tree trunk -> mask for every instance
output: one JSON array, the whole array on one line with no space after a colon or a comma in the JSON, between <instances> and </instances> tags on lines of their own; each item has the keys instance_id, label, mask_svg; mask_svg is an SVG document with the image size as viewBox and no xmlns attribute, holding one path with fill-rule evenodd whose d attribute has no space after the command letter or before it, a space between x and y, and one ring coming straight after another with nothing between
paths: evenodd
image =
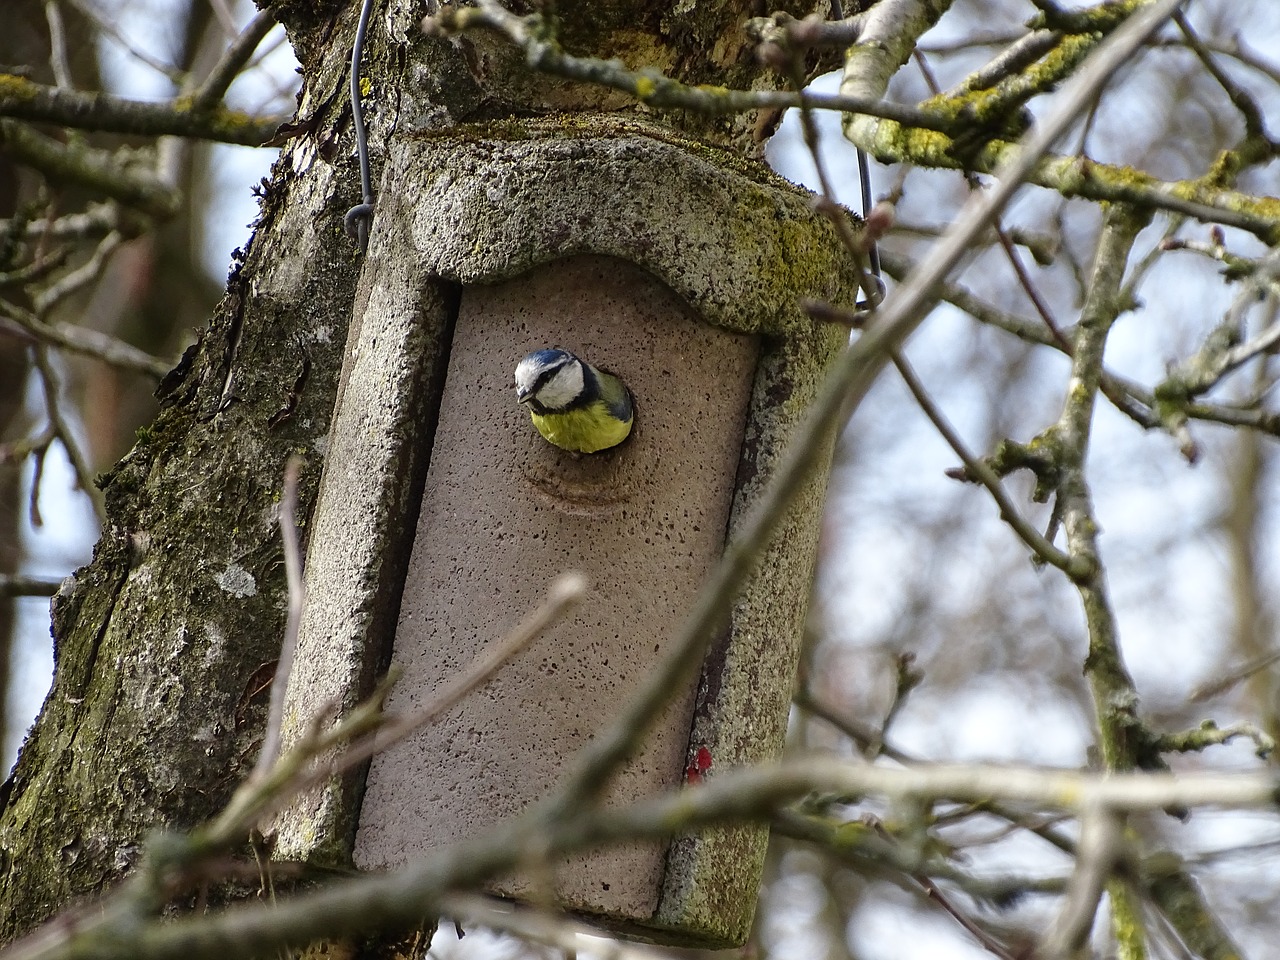
<instances>
[{"instance_id":1,"label":"tree trunk","mask_svg":"<svg viewBox=\"0 0 1280 960\"><path fill-rule=\"evenodd\" d=\"M56 671L52 689L13 775L0 826L0 941L26 931L72 900L94 895L129 871L149 831L160 826L182 828L206 818L223 804L256 755L268 684L282 633L284 576L275 515L283 467L290 454L302 455L301 513L306 518L314 498L362 260L342 231L343 214L360 196L346 72L359 4L289 4L279 8L304 71L298 114L263 197L258 227L207 330L160 389L163 408L129 453L102 479L109 521L92 559L54 600ZM526 73L521 53L486 35L453 41L424 37L419 28L422 7L407 0L380 0L374 4L363 64L374 180L392 138L467 124L483 126L513 115L634 110L617 92ZM745 86L760 82L741 25L757 10L744 3L632 4L565 3L558 8L562 41L569 52L653 66L687 82ZM745 115L709 119L683 115L659 118L682 131L757 157L776 117Z\"/></svg>"}]
</instances>

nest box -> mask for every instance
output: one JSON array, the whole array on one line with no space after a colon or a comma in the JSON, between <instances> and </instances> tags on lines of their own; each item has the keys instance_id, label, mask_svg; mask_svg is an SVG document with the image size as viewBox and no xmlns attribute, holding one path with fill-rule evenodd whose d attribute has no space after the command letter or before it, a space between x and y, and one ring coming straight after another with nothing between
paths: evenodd
<instances>
[{"instance_id":1,"label":"nest box","mask_svg":"<svg viewBox=\"0 0 1280 960\"><path fill-rule=\"evenodd\" d=\"M570 569L587 574L590 595L441 720L372 760L366 772L308 796L279 819L281 855L352 862L368 870L392 868L515 816L553 789L574 753L603 727L664 655L705 576L764 485L846 332L807 320L797 303L806 296L852 305L857 278L830 225L813 211L810 194L734 156L617 121L576 128L530 121L402 140L391 148L358 295L308 548L307 597L285 723L295 731L325 703L354 704L392 662L404 671L388 706L413 710L542 601L551 578ZM696 677L677 693L642 749L610 784L605 802L619 803L679 787L691 770L701 776L778 757L782 748L818 534L825 476L816 476L800 494ZM767 840L765 828L744 827L580 855L555 866L555 895L564 907L624 933L658 941L720 946L742 943L750 929ZM543 441L514 397L513 370L525 353L554 345L621 375L633 392L637 414L632 436L617 448L591 455L570 454ZM494 892L515 897L528 893L525 879L499 881Z\"/></svg>"}]
</instances>

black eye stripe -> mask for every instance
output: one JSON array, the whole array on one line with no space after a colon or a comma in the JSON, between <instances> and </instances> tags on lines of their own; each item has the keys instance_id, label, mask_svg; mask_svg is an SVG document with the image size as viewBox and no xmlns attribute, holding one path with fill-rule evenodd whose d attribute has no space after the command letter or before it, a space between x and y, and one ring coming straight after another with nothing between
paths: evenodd
<instances>
[{"instance_id":1,"label":"black eye stripe","mask_svg":"<svg viewBox=\"0 0 1280 960\"><path fill-rule=\"evenodd\" d=\"M533 388L531 392L535 393L542 389L547 383L551 379L564 368L564 364L560 364L553 367L545 369L539 373L535 380Z\"/></svg>"}]
</instances>

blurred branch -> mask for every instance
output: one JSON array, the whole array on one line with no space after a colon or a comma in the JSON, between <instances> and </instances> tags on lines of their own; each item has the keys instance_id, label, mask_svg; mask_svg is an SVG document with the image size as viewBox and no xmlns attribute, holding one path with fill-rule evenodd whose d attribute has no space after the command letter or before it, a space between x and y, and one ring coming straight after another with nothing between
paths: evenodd
<instances>
[{"instance_id":1,"label":"blurred branch","mask_svg":"<svg viewBox=\"0 0 1280 960\"><path fill-rule=\"evenodd\" d=\"M1247 680L1260 671L1264 670L1280 660L1280 649L1256 657L1220 676L1205 683L1193 690L1189 698L1190 702L1200 702L1222 694L1238 684Z\"/></svg>"},{"instance_id":2,"label":"blurred branch","mask_svg":"<svg viewBox=\"0 0 1280 960\"><path fill-rule=\"evenodd\" d=\"M932 879L923 875L918 875L914 878L924 890L931 901L936 903L971 935L988 952L1002 960L1021 960L1020 956L1009 951L1003 944L996 940L981 927L955 906Z\"/></svg>"},{"instance_id":3,"label":"blurred branch","mask_svg":"<svg viewBox=\"0 0 1280 960\"><path fill-rule=\"evenodd\" d=\"M183 74L181 70L149 54L116 28L115 21L119 18L101 14L89 0L68 0L93 26L95 30L110 38L132 57L163 75L177 86L183 82Z\"/></svg>"},{"instance_id":4,"label":"blurred branch","mask_svg":"<svg viewBox=\"0 0 1280 960\"><path fill-rule=\"evenodd\" d=\"M50 66L58 88L71 89L73 85L67 54L65 30L60 8L57 0L45 0L44 5L50 38Z\"/></svg>"},{"instance_id":5,"label":"blurred branch","mask_svg":"<svg viewBox=\"0 0 1280 960\"><path fill-rule=\"evenodd\" d=\"M57 593L61 585L62 580L29 576L0 574L0 596L15 597L50 597Z\"/></svg>"},{"instance_id":6,"label":"blurred branch","mask_svg":"<svg viewBox=\"0 0 1280 960\"><path fill-rule=\"evenodd\" d=\"M197 112L213 109L222 99L233 82L240 74L262 41L275 26L278 21L270 8L259 13L232 42L191 99L191 108ZM280 118L281 123L288 118Z\"/></svg>"},{"instance_id":7,"label":"blurred branch","mask_svg":"<svg viewBox=\"0 0 1280 960\"><path fill-rule=\"evenodd\" d=\"M36 370L42 387L46 411L52 436L60 442L72 467L79 488L86 494L93 506L100 524L105 524L105 513L101 493L94 484L92 472L70 425L62 411L61 385L48 354L46 345L36 344L32 351ZM35 481L32 490L32 500L34 505L39 483Z\"/></svg>"},{"instance_id":8,"label":"blurred branch","mask_svg":"<svg viewBox=\"0 0 1280 960\"><path fill-rule=\"evenodd\" d=\"M60 302L98 280L111 257L123 241L122 234L113 230L98 243L89 259L81 266L69 272L47 287L35 293L33 297L33 305L36 315L43 317Z\"/></svg>"},{"instance_id":9,"label":"blurred branch","mask_svg":"<svg viewBox=\"0 0 1280 960\"><path fill-rule=\"evenodd\" d=\"M1029 35L1025 28L1015 31L978 33L970 37L963 37L952 40L935 40L918 44L916 49L927 55L949 55L968 52L979 47L1002 47L1019 42Z\"/></svg>"},{"instance_id":10,"label":"blurred branch","mask_svg":"<svg viewBox=\"0 0 1280 960\"><path fill-rule=\"evenodd\" d=\"M1112 812L1100 809L1086 810L1081 819L1081 834L1076 865L1069 883L1065 902L1046 933L1036 956L1049 960L1067 960L1078 955L1079 950L1084 946L1093 928L1101 898L1116 861L1122 856L1124 850L1121 820Z\"/></svg>"},{"instance_id":11,"label":"blurred branch","mask_svg":"<svg viewBox=\"0 0 1280 960\"><path fill-rule=\"evenodd\" d=\"M38 255L27 264L8 271L0 272L0 288L31 284L42 280L65 263L71 251L61 248L44 255Z\"/></svg>"},{"instance_id":12,"label":"blurred branch","mask_svg":"<svg viewBox=\"0 0 1280 960\"><path fill-rule=\"evenodd\" d=\"M0 116L33 122L52 123L74 129L145 136L169 135L250 146L260 146L271 138L288 116L256 117L221 106L202 105L197 98L201 95L180 97L164 102L139 101L104 93L83 93L42 85L12 74L0 74ZM215 73L207 92L211 96L219 83L233 79ZM253 24L258 24L265 15L258 15Z\"/></svg>"},{"instance_id":13,"label":"blurred branch","mask_svg":"<svg viewBox=\"0 0 1280 960\"><path fill-rule=\"evenodd\" d=\"M4 299L0 299L0 317L10 320L37 341L96 359L116 368L160 379L168 373L174 364L144 352L126 342L100 331L63 322L49 325L33 314Z\"/></svg>"},{"instance_id":14,"label":"blurred branch","mask_svg":"<svg viewBox=\"0 0 1280 960\"><path fill-rule=\"evenodd\" d=\"M973 898L988 902L1007 903L1027 894L1045 894L1062 893L1066 883L1063 877L986 877L973 874L936 855L917 856L905 845L896 843L888 831L863 819L846 820L803 813L791 808L779 811L770 822L771 832L794 839L815 844L864 876L880 876L906 888L906 879L934 878L953 884ZM890 872L904 876L891 877Z\"/></svg>"},{"instance_id":15,"label":"blurred branch","mask_svg":"<svg viewBox=\"0 0 1280 960\"><path fill-rule=\"evenodd\" d=\"M882 731L877 731L837 712L834 708L815 697L805 687L796 692L793 702L798 708L822 719L851 740L865 754L874 746L878 754L905 765L919 765L924 761L899 749L885 739ZM1053 825L1034 821L1023 813L991 802L974 805L974 810L988 813L1005 821L1014 827L1027 830L1068 855L1075 855L1075 840Z\"/></svg>"},{"instance_id":16,"label":"blurred branch","mask_svg":"<svg viewBox=\"0 0 1280 960\"><path fill-rule=\"evenodd\" d=\"M98 239L113 231L118 231L128 237L132 237L143 231L146 219L130 210L129 215L113 202L90 202L82 212L68 214L52 219L31 220L20 225L20 235L29 240L75 240ZM17 225L11 220L0 220L0 233L10 233Z\"/></svg>"},{"instance_id":17,"label":"blurred branch","mask_svg":"<svg viewBox=\"0 0 1280 960\"><path fill-rule=\"evenodd\" d=\"M1243 334L1245 311L1263 299L1269 299L1274 313L1276 298L1272 286L1280 276L1280 253L1272 253L1266 257L1257 270L1245 279L1243 286L1223 320L1208 336L1199 351L1178 364L1155 390L1156 400L1164 404L1173 404L1189 400L1212 389L1227 375L1260 354L1274 352L1280 344L1280 324L1269 322L1257 336L1245 342Z\"/></svg>"},{"instance_id":18,"label":"blurred branch","mask_svg":"<svg viewBox=\"0 0 1280 960\"><path fill-rule=\"evenodd\" d=\"M1222 273L1229 281L1254 273L1266 262L1265 258L1255 259L1234 254L1226 249L1219 236L1208 242L1198 241L1175 237L1169 237L1163 243L1163 250L1182 250L1197 253L1223 264L1225 268Z\"/></svg>"},{"instance_id":19,"label":"blurred branch","mask_svg":"<svg viewBox=\"0 0 1280 960\"><path fill-rule=\"evenodd\" d=\"M1248 737L1255 745L1255 754L1263 760L1275 750L1276 740L1250 722L1241 722L1220 728L1213 720L1205 720L1197 727L1187 731L1161 734L1155 741L1155 748L1162 752L1198 752L1212 746L1224 745L1240 737Z\"/></svg>"},{"instance_id":20,"label":"blurred branch","mask_svg":"<svg viewBox=\"0 0 1280 960\"><path fill-rule=\"evenodd\" d=\"M123 162L117 152L92 148L78 142L64 144L13 120L0 117L0 144L8 148L17 160L40 171L42 175L53 181L68 181L82 185L158 218L167 219L175 215L180 205L178 192L147 170ZM0 92L0 104L5 95Z\"/></svg>"},{"instance_id":21,"label":"blurred branch","mask_svg":"<svg viewBox=\"0 0 1280 960\"><path fill-rule=\"evenodd\" d=\"M627 839L662 838L692 828L768 817L787 804L813 791L927 802L943 799L1028 803L1075 811L1096 810L1112 814L1152 810L1171 805L1270 808L1280 784L1273 772L1175 776L1167 774L1094 774L1041 768L947 765L905 769L813 757L774 766L729 770L701 785L627 807L591 810L563 820L547 821L526 817L444 849L399 870L338 881L303 897L266 904L249 902L222 911L148 921L125 896L117 896L74 922L52 923L33 939L14 945L5 960L173 960L223 960L230 955L258 955L286 945L419 922L423 915L440 913L449 896L519 865L533 838L551 856ZM153 850L153 858L174 855L171 847Z\"/></svg>"},{"instance_id":22,"label":"blurred branch","mask_svg":"<svg viewBox=\"0 0 1280 960\"><path fill-rule=\"evenodd\" d=\"M1231 58L1280 84L1280 66L1246 48L1237 34L1226 40L1200 41L1205 49L1213 53ZM1156 48L1185 50L1188 45L1185 40L1155 38L1151 45Z\"/></svg>"},{"instance_id":23,"label":"blurred branch","mask_svg":"<svg viewBox=\"0 0 1280 960\"><path fill-rule=\"evenodd\" d=\"M1246 143L1237 150L1250 150L1249 141L1257 141L1255 148L1259 153L1259 159L1276 151L1278 145L1267 136L1262 111L1251 95L1220 68L1211 52L1200 39L1180 10L1172 18L1182 33L1188 46L1195 54L1212 77L1216 80L1244 119Z\"/></svg>"},{"instance_id":24,"label":"blurred branch","mask_svg":"<svg viewBox=\"0 0 1280 960\"><path fill-rule=\"evenodd\" d=\"M440 903L440 914L470 927L480 927L507 933L527 942L541 945L563 952L566 957L576 957L581 950L597 960L659 960L673 958L673 954L657 947L614 939L608 932L559 913L476 894L445 894Z\"/></svg>"},{"instance_id":25,"label":"blurred branch","mask_svg":"<svg viewBox=\"0 0 1280 960\"><path fill-rule=\"evenodd\" d=\"M1061 236L1017 226L1008 226L1003 229L1010 242L1027 250L1039 266L1046 266L1054 263L1059 254L1061 246ZM946 227L935 225L906 223L898 219L893 226L893 235L914 235L927 238L935 238L941 235ZM993 228L990 236L981 239L984 245L999 238Z\"/></svg>"}]
</instances>

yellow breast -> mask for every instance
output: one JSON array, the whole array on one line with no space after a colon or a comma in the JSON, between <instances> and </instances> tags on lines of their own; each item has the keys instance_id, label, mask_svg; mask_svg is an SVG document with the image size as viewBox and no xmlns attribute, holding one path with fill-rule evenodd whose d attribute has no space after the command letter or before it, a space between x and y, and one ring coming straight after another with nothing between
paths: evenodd
<instances>
[{"instance_id":1,"label":"yellow breast","mask_svg":"<svg viewBox=\"0 0 1280 960\"><path fill-rule=\"evenodd\" d=\"M594 453L620 444L631 432L633 418L622 420L612 415L607 404L602 401L596 402L567 412L540 414L531 411L531 420L541 435L552 444L570 451L584 453Z\"/></svg>"}]
</instances>

